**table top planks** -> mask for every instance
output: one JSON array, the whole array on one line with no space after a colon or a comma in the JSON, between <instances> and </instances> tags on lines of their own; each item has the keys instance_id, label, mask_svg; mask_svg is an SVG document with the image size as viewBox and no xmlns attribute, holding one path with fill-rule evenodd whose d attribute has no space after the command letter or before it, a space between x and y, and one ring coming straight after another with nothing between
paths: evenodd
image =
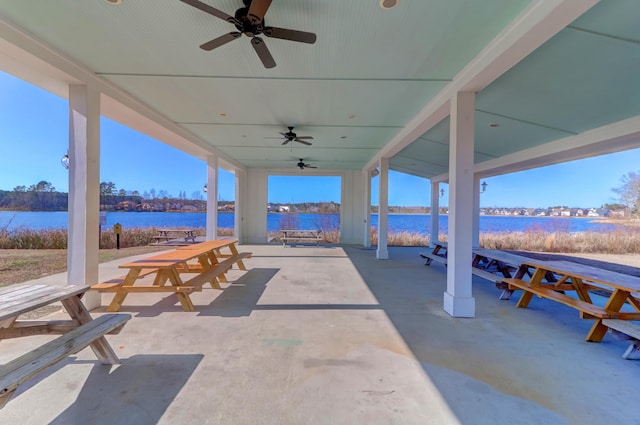
<instances>
[{"instance_id":1,"label":"table top planks","mask_svg":"<svg viewBox=\"0 0 640 425\"><path fill-rule=\"evenodd\" d=\"M71 297L82 294L90 289L90 286L62 286L40 285L12 285L0 290L0 322L4 320Z\"/></svg>"},{"instance_id":2,"label":"table top planks","mask_svg":"<svg viewBox=\"0 0 640 425\"><path fill-rule=\"evenodd\" d=\"M495 260L511 265L518 267L524 263L528 263L528 260L533 260L529 257L521 256L516 254L510 253L505 251L482 248L474 248L472 252L476 255L490 259Z\"/></svg>"},{"instance_id":3,"label":"table top planks","mask_svg":"<svg viewBox=\"0 0 640 425\"><path fill-rule=\"evenodd\" d=\"M238 239L218 239L216 240L211 240L194 244L182 246L177 248L176 250L179 251L202 250L207 251L213 250L225 247L236 243Z\"/></svg>"},{"instance_id":4,"label":"table top planks","mask_svg":"<svg viewBox=\"0 0 640 425\"><path fill-rule=\"evenodd\" d=\"M576 263L569 261L538 261L531 259L526 261L526 264L532 267L540 268L561 275L568 275L588 281L601 284L626 291L633 292L640 292L640 277L637 277L582 264Z\"/></svg>"}]
</instances>

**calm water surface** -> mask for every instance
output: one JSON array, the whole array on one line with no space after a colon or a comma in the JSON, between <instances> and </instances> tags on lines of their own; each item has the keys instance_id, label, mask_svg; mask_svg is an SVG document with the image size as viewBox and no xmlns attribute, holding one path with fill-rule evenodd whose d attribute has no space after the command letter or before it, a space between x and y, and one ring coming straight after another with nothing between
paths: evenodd
<instances>
[{"instance_id":1,"label":"calm water surface","mask_svg":"<svg viewBox=\"0 0 640 425\"><path fill-rule=\"evenodd\" d=\"M550 231L580 232L585 231L609 231L615 229L616 225L597 223L590 218L505 216L480 216L480 232L503 232L539 229ZM206 213L123 212L108 212L105 229L110 229L116 223L120 223L124 227L206 227ZM44 229L52 229L67 228L68 212L22 212L0 211L0 229L5 228L11 230L21 228ZM267 226L269 231L276 231L283 227L294 227L302 229L330 229L339 227L339 215L303 214L267 214ZM389 230L393 232L430 233L430 215L421 215L389 214ZM219 227L234 228L234 213L218 213ZM440 218L440 232L447 232L449 217L443 214ZM372 226L377 227L377 215L371 215Z\"/></svg>"}]
</instances>

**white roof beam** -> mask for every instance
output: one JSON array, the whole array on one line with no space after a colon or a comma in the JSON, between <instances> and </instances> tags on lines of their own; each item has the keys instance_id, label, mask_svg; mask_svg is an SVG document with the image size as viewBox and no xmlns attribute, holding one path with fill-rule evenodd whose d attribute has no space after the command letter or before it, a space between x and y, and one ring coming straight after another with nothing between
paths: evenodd
<instances>
[{"instance_id":1,"label":"white roof beam","mask_svg":"<svg viewBox=\"0 0 640 425\"><path fill-rule=\"evenodd\" d=\"M637 148L640 148L640 116L631 118L561 139L516 153L495 159L476 164L475 171L481 178L510 173L565 162Z\"/></svg>"},{"instance_id":2,"label":"white roof beam","mask_svg":"<svg viewBox=\"0 0 640 425\"><path fill-rule=\"evenodd\" d=\"M434 126L449 114L449 102L454 94L461 91L480 91L596 4L600 0L536 0L508 26L488 45L430 102L366 165L364 170L369 171L376 167L380 157L392 157Z\"/></svg>"}]
</instances>

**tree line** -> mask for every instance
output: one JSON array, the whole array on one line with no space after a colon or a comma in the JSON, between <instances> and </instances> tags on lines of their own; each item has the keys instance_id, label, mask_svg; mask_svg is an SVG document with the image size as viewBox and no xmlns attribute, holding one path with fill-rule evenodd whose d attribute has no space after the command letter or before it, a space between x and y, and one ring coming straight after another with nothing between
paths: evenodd
<instances>
[{"instance_id":1,"label":"tree line","mask_svg":"<svg viewBox=\"0 0 640 425\"><path fill-rule=\"evenodd\" d=\"M44 180L29 186L22 185L14 187L12 191L0 190L0 209L18 211L68 211L68 193L56 191L55 187L49 182ZM164 203L180 201L184 204L186 199L186 192L181 191L178 198L174 198L166 191L152 189L141 194L136 190L117 189L116 185L112 182L100 182L100 205L103 210L117 209L119 205L125 202L140 204L146 201L152 203L160 202ZM195 201L201 201L203 197L200 193L195 192L192 196Z\"/></svg>"}]
</instances>

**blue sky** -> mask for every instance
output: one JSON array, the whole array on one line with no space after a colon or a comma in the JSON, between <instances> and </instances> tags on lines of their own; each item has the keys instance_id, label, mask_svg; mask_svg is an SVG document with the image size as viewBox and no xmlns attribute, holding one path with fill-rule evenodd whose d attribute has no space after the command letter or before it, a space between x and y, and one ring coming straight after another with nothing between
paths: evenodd
<instances>
[{"instance_id":1,"label":"blue sky","mask_svg":"<svg viewBox=\"0 0 640 425\"><path fill-rule=\"evenodd\" d=\"M10 190L19 185L29 186L43 180L51 182L58 191L68 191L68 172L60 164L61 157L66 153L68 144L68 105L67 101L0 71L0 190ZM640 170L640 149L623 152L486 179L487 191L481 195L481 207L546 207L560 205L575 207L598 207L603 204L615 202L615 195L611 189L620 185L621 177L628 172ZM138 190L141 194L154 188L156 192L163 190L174 196L184 191L189 198L199 194L204 197L203 189L207 173L205 162L103 117L101 124L101 180L115 183L117 189ZM333 177L270 177L269 202L291 202L340 201L340 179ZM428 180L391 171L389 183L389 205L419 206L425 206L430 204L430 186ZM234 200L234 175L221 169L219 180L219 199ZM373 181L372 204L377 205L377 176ZM447 205L448 188L444 185L445 195L441 200L441 205Z\"/></svg>"}]
</instances>

